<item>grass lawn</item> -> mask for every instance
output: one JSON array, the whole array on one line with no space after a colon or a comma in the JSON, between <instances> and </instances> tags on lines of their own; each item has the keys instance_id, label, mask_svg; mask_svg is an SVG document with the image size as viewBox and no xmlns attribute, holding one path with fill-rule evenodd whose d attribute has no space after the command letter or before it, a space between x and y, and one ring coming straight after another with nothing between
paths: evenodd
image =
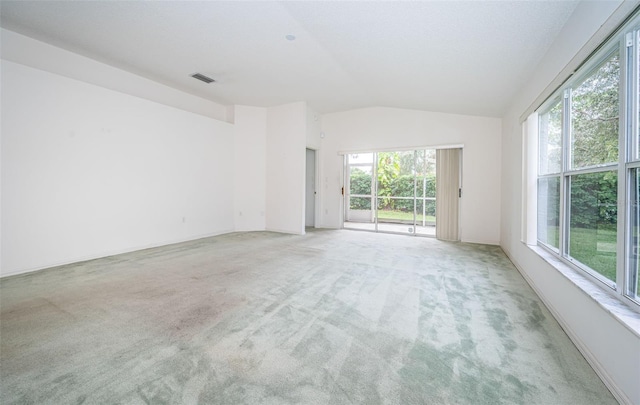
<instances>
[{"instance_id":1,"label":"grass lawn","mask_svg":"<svg viewBox=\"0 0 640 405\"><path fill-rule=\"evenodd\" d=\"M570 256L584 264L612 281L616 281L616 231L615 226L608 225L606 226L599 226L598 229L579 228L575 227L570 229L570 238L569 249Z\"/></svg>"},{"instance_id":2,"label":"grass lawn","mask_svg":"<svg viewBox=\"0 0 640 405\"><path fill-rule=\"evenodd\" d=\"M378 218L385 220L391 220L406 221L413 222L413 212L408 212L392 210L378 210ZM427 215L426 214L425 219L428 222L435 223L435 216ZM421 213L416 216L416 221L420 223L423 217Z\"/></svg>"},{"instance_id":3,"label":"grass lawn","mask_svg":"<svg viewBox=\"0 0 640 405\"><path fill-rule=\"evenodd\" d=\"M570 256L612 281L616 282L616 248L617 246L615 225L602 225L597 229L579 228L575 227L570 230ZM551 226L548 230L547 238L549 243L556 247L558 246L558 228ZM640 291L640 278L638 278L636 291Z\"/></svg>"}]
</instances>

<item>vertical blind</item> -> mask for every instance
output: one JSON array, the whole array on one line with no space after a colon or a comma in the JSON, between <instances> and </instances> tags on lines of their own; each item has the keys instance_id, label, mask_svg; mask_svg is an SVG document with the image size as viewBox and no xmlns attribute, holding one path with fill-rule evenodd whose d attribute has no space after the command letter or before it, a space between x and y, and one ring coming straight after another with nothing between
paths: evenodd
<instances>
[{"instance_id":1,"label":"vertical blind","mask_svg":"<svg viewBox=\"0 0 640 405\"><path fill-rule=\"evenodd\" d=\"M461 148L454 149L438 149L436 152L436 170L437 174L436 181L436 238L449 241L459 241L459 200L460 178L460 162Z\"/></svg>"}]
</instances>

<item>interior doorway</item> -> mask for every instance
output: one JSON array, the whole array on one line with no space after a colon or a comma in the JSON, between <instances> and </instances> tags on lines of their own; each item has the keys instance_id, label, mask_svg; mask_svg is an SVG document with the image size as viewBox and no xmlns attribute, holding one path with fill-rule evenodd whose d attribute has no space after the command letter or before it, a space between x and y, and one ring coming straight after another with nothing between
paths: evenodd
<instances>
[{"instance_id":1,"label":"interior doorway","mask_svg":"<svg viewBox=\"0 0 640 405\"><path fill-rule=\"evenodd\" d=\"M350 229L428 236L436 236L437 230L436 209L437 195L437 155L436 150L428 148L406 151L371 152L345 155L344 227ZM447 204L455 204L456 222L458 201L452 201L447 194ZM440 207L440 211L452 215L453 210L444 210ZM449 217L443 222L449 227ZM459 191L456 184L456 196Z\"/></svg>"},{"instance_id":2,"label":"interior doorway","mask_svg":"<svg viewBox=\"0 0 640 405\"><path fill-rule=\"evenodd\" d=\"M316 185L316 151L311 149L306 149L306 164L305 187L305 227L315 227Z\"/></svg>"}]
</instances>

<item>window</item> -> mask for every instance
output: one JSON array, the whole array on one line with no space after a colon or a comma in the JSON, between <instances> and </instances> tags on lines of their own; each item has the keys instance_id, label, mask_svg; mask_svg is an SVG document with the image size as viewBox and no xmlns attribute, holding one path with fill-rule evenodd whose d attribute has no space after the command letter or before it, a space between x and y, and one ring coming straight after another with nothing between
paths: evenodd
<instances>
[{"instance_id":1,"label":"window","mask_svg":"<svg viewBox=\"0 0 640 405\"><path fill-rule=\"evenodd\" d=\"M538 110L537 240L539 244L552 251L574 267L588 274L626 299L639 305L640 232L640 16L635 16L595 54L559 89Z\"/></svg>"},{"instance_id":2,"label":"window","mask_svg":"<svg viewBox=\"0 0 640 405\"><path fill-rule=\"evenodd\" d=\"M560 176L545 178L539 178L538 183L538 240L542 243L547 245L557 251L559 248L559 224L560 188Z\"/></svg>"},{"instance_id":3,"label":"window","mask_svg":"<svg viewBox=\"0 0 640 405\"><path fill-rule=\"evenodd\" d=\"M562 159L562 105L559 99L555 99L547 110L540 114L539 123L539 165L538 170L539 174L538 185L538 240L556 251L559 249L560 178Z\"/></svg>"},{"instance_id":4,"label":"window","mask_svg":"<svg viewBox=\"0 0 640 405\"><path fill-rule=\"evenodd\" d=\"M561 160L562 110L562 106L559 100L555 100L551 107L547 111L540 115L540 122L539 127L540 135L540 160L539 173L543 175L546 174L558 174L561 170Z\"/></svg>"},{"instance_id":5,"label":"window","mask_svg":"<svg viewBox=\"0 0 640 405\"><path fill-rule=\"evenodd\" d=\"M569 243L566 249L568 257L612 282L616 281L617 224L617 171L612 171L600 172L570 175L567 180L569 187L569 208L567 212L569 225L567 238Z\"/></svg>"},{"instance_id":6,"label":"window","mask_svg":"<svg viewBox=\"0 0 640 405\"><path fill-rule=\"evenodd\" d=\"M569 89L570 97L570 169L573 170L600 165L614 164L618 163L619 101L619 94L620 74L618 52L617 51L609 57L583 80L575 86Z\"/></svg>"},{"instance_id":7,"label":"window","mask_svg":"<svg viewBox=\"0 0 640 405\"><path fill-rule=\"evenodd\" d=\"M628 256L629 260L629 266L625 281L626 289L625 294L636 301L638 301L640 288L639 268L640 264L638 257L640 254L640 248L638 244L639 239L640 217L640 168L631 168L630 201L630 239Z\"/></svg>"}]
</instances>

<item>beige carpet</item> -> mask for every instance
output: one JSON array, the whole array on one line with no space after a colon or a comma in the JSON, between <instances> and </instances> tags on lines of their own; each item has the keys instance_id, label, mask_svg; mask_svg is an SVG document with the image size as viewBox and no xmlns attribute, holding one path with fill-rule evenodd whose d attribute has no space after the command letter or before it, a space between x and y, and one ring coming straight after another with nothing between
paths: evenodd
<instances>
[{"instance_id":1,"label":"beige carpet","mask_svg":"<svg viewBox=\"0 0 640 405\"><path fill-rule=\"evenodd\" d=\"M271 233L237 233L45 270L0 280L0 404L105 404L502 404L615 404L613 397L498 247L444 242L432 239L341 230L311 232L304 237Z\"/></svg>"}]
</instances>

